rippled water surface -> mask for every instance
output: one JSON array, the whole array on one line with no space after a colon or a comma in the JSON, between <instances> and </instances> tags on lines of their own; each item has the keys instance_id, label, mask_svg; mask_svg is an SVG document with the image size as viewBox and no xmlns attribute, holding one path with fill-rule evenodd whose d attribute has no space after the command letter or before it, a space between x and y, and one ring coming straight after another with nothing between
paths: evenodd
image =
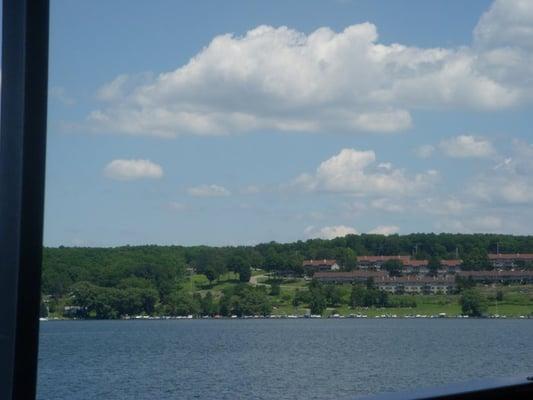
<instances>
[{"instance_id":1,"label":"rippled water surface","mask_svg":"<svg viewBox=\"0 0 533 400\"><path fill-rule=\"evenodd\" d=\"M41 324L38 400L114 399L350 399L366 394L439 385L485 377L514 375L533 371L533 320L364 320L211 320L167 321L79 321L45 322Z\"/></svg>"}]
</instances>

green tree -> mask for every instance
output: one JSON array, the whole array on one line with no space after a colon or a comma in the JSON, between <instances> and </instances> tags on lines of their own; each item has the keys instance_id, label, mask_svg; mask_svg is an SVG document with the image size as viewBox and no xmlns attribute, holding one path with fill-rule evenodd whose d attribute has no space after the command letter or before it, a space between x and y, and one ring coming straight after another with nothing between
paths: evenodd
<instances>
[{"instance_id":1,"label":"green tree","mask_svg":"<svg viewBox=\"0 0 533 400\"><path fill-rule=\"evenodd\" d=\"M470 289L475 287L475 281L471 278L473 277L469 276L466 278L459 276L456 275L455 280L457 288L457 290L459 293L467 289Z\"/></svg>"},{"instance_id":2,"label":"green tree","mask_svg":"<svg viewBox=\"0 0 533 400\"><path fill-rule=\"evenodd\" d=\"M334 307L340 305L342 301L342 294L340 288L336 285L331 284L333 285L325 285L323 289L324 294L326 298L326 301L329 305Z\"/></svg>"},{"instance_id":3,"label":"green tree","mask_svg":"<svg viewBox=\"0 0 533 400\"><path fill-rule=\"evenodd\" d=\"M386 291L380 290L379 291L377 297L376 305L380 307L388 307L389 305L389 295Z\"/></svg>"},{"instance_id":4,"label":"green tree","mask_svg":"<svg viewBox=\"0 0 533 400\"><path fill-rule=\"evenodd\" d=\"M374 279L371 277L366 280L366 288L369 290L374 289L375 284L374 283Z\"/></svg>"},{"instance_id":5,"label":"green tree","mask_svg":"<svg viewBox=\"0 0 533 400\"><path fill-rule=\"evenodd\" d=\"M378 300L379 292L377 289L367 289L364 296L363 301L363 306L366 307L371 307L377 304L378 304Z\"/></svg>"},{"instance_id":6,"label":"green tree","mask_svg":"<svg viewBox=\"0 0 533 400\"><path fill-rule=\"evenodd\" d=\"M295 292L294 297L292 301L293 306L297 307L298 305L303 304L308 304L310 301L310 294L309 290L301 290L297 289Z\"/></svg>"},{"instance_id":7,"label":"green tree","mask_svg":"<svg viewBox=\"0 0 533 400\"><path fill-rule=\"evenodd\" d=\"M240 267L238 271L239 275L239 281L244 283L249 282L252 275L252 273L251 269L249 265L244 265Z\"/></svg>"},{"instance_id":8,"label":"green tree","mask_svg":"<svg viewBox=\"0 0 533 400\"><path fill-rule=\"evenodd\" d=\"M219 313L224 316L229 316L231 315L232 307L232 300L230 295L225 294L220 298L219 307Z\"/></svg>"},{"instance_id":9,"label":"green tree","mask_svg":"<svg viewBox=\"0 0 533 400\"><path fill-rule=\"evenodd\" d=\"M482 316L486 313L488 308L486 299L483 296L478 290L474 289L463 290L460 300L460 304L462 309L462 313L469 316L478 317Z\"/></svg>"},{"instance_id":10,"label":"green tree","mask_svg":"<svg viewBox=\"0 0 533 400\"><path fill-rule=\"evenodd\" d=\"M176 292L172 295L171 311L172 315L182 316L189 315L195 315L199 314L200 310L200 305L196 299L188 292L184 290L180 290Z\"/></svg>"},{"instance_id":11,"label":"green tree","mask_svg":"<svg viewBox=\"0 0 533 400\"><path fill-rule=\"evenodd\" d=\"M213 298L212 294L209 290L204 297L200 300L200 306L201 314L203 315L207 315L211 316L215 315L217 310L215 309L217 308Z\"/></svg>"},{"instance_id":12,"label":"green tree","mask_svg":"<svg viewBox=\"0 0 533 400\"><path fill-rule=\"evenodd\" d=\"M362 286L360 285L353 285L352 288L350 296L350 304L352 308L364 306L364 301L366 293L366 289Z\"/></svg>"},{"instance_id":13,"label":"green tree","mask_svg":"<svg viewBox=\"0 0 533 400\"><path fill-rule=\"evenodd\" d=\"M403 265L401 261L396 259L391 259L393 260L388 260L384 263L383 268L388 272L390 276L401 276L402 272L402 269Z\"/></svg>"},{"instance_id":14,"label":"green tree","mask_svg":"<svg viewBox=\"0 0 533 400\"><path fill-rule=\"evenodd\" d=\"M311 290L310 303L309 301L310 310L312 314L321 314L325 311L326 307L326 299L322 291L318 290L313 290L312 292Z\"/></svg>"},{"instance_id":15,"label":"green tree","mask_svg":"<svg viewBox=\"0 0 533 400\"><path fill-rule=\"evenodd\" d=\"M279 283L275 282L276 283L272 283L270 289L270 295L273 296L279 296L281 292L281 288Z\"/></svg>"},{"instance_id":16,"label":"green tree","mask_svg":"<svg viewBox=\"0 0 533 400\"><path fill-rule=\"evenodd\" d=\"M476 247L467 254L463 259L463 269L468 270L486 270L491 269L491 265L488 258L487 251L483 249Z\"/></svg>"},{"instance_id":17,"label":"green tree","mask_svg":"<svg viewBox=\"0 0 533 400\"><path fill-rule=\"evenodd\" d=\"M293 297L291 303L293 307L298 307L300 304L301 303L299 289L296 289Z\"/></svg>"},{"instance_id":18,"label":"green tree","mask_svg":"<svg viewBox=\"0 0 533 400\"><path fill-rule=\"evenodd\" d=\"M211 284L212 284L212 282L218 279L220 275L218 271L214 268L210 267L205 271L205 275Z\"/></svg>"},{"instance_id":19,"label":"green tree","mask_svg":"<svg viewBox=\"0 0 533 400\"><path fill-rule=\"evenodd\" d=\"M428 263L428 267L429 273L427 273L431 276L437 276L438 272L441 268L441 261L439 257L435 256L434 256L432 257L431 257Z\"/></svg>"},{"instance_id":20,"label":"green tree","mask_svg":"<svg viewBox=\"0 0 533 400\"><path fill-rule=\"evenodd\" d=\"M350 271L354 269L357 265L357 257L355 252L351 248L347 247L339 247L335 249L335 257L337 261L342 268L342 269L346 271Z\"/></svg>"}]
</instances>

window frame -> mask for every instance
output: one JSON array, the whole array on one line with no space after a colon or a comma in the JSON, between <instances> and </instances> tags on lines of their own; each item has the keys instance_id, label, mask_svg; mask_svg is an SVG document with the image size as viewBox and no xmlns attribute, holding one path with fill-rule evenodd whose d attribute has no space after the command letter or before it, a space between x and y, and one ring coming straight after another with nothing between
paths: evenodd
<instances>
[{"instance_id":1,"label":"window frame","mask_svg":"<svg viewBox=\"0 0 533 400\"><path fill-rule=\"evenodd\" d=\"M0 132L0 313L2 320L0 326L0 399L32 399L36 398L39 327L39 320L44 204L48 70L49 0L3 0L1 113ZM533 376L517 377L480 381L434 389L425 389L417 392L388 394L370 398L383 400L402 399L533 399Z\"/></svg>"}]
</instances>

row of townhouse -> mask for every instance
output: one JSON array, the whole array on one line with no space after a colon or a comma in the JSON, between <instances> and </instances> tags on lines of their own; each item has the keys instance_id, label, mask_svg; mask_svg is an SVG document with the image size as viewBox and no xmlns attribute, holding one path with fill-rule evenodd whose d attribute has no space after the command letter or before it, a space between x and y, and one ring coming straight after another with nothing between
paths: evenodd
<instances>
[{"instance_id":1,"label":"row of townhouse","mask_svg":"<svg viewBox=\"0 0 533 400\"><path fill-rule=\"evenodd\" d=\"M354 271L340 272L316 272L312 277L323 283L366 283L370 279L377 280L388 276L388 274L384 272L380 271L374 271L352 270Z\"/></svg>"},{"instance_id":2,"label":"row of townhouse","mask_svg":"<svg viewBox=\"0 0 533 400\"><path fill-rule=\"evenodd\" d=\"M394 260L398 260L402 265L402 272L409 274L427 274L429 270L428 266L429 260L418 260L411 258L411 256L396 255L394 256L361 256L357 258L357 268L363 270L381 270L383 266L387 261ZM340 270L340 266L335 259L323 259L321 260L305 260L303 263L303 269L307 274L311 274L315 272L332 271ZM439 272L443 274L456 272L462 267L462 260L442 260Z\"/></svg>"},{"instance_id":3,"label":"row of townhouse","mask_svg":"<svg viewBox=\"0 0 533 400\"><path fill-rule=\"evenodd\" d=\"M413 274L424 275L429 272L429 260L418 260L406 255L391 255L389 256L359 256L357 259L357 267L361 270L373 270L380 271L387 262L392 260L399 261L402 266L402 272L406 274ZM529 263L533 264L533 253L526 253L522 254L489 254L488 257L492 267L496 269L510 269L519 267ZM305 260L303 263L303 268L306 273L310 275L315 272L332 271L336 271L340 270L340 266L335 259L323 259L319 260ZM440 260L439 274L443 275L456 273L461 270L464 262L460 259L454 259L444 260Z\"/></svg>"},{"instance_id":4,"label":"row of townhouse","mask_svg":"<svg viewBox=\"0 0 533 400\"><path fill-rule=\"evenodd\" d=\"M448 276L431 277L425 276L403 276L401 277L385 277L376 281L375 284L379 289L392 293L432 294L444 294L453 293L456 291L457 287L454 277Z\"/></svg>"},{"instance_id":5,"label":"row of townhouse","mask_svg":"<svg viewBox=\"0 0 533 400\"><path fill-rule=\"evenodd\" d=\"M402 265L402 272L409 274L427 274L429 271L429 260L420 260L414 259L410 256L396 255L390 256L362 256L358 257L358 268L365 270L381 270L386 262L392 260L398 260ZM449 260L441 260L441 266L438 272L441 274L454 273L460 270L463 264L463 261L459 259L453 259Z\"/></svg>"},{"instance_id":6,"label":"row of townhouse","mask_svg":"<svg viewBox=\"0 0 533 400\"><path fill-rule=\"evenodd\" d=\"M323 283L365 283L370 279L374 280L374 285L380 289L392 293L415 293L442 294L453 293L457 288L454 277L446 276L431 277L414 275L398 277L390 277L387 273L380 271L368 271L356 270L348 272L318 272L314 274L314 278Z\"/></svg>"},{"instance_id":7,"label":"row of townhouse","mask_svg":"<svg viewBox=\"0 0 533 400\"><path fill-rule=\"evenodd\" d=\"M524 264L533 264L533 253L528 253L504 254L498 253L496 254L489 254L488 257L490 263L495 269L501 268L505 269L518 267Z\"/></svg>"},{"instance_id":8,"label":"row of townhouse","mask_svg":"<svg viewBox=\"0 0 533 400\"><path fill-rule=\"evenodd\" d=\"M533 283L533 271L507 270L495 270L493 271L462 271L457 273L457 276L463 278L468 279L468 278L480 283Z\"/></svg>"},{"instance_id":9,"label":"row of townhouse","mask_svg":"<svg viewBox=\"0 0 533 400\"><path fill-rule=\"evenodd\" d=\"M441 293L445 294L454 292L456 289L456 276L466 279L470 278L476 282L481 283L533 283L533 271L463 271L457 272L455 276L438 276L434 277L415 275L411 275L399 277L391 277L386 272L380 271L371 271L356 270L347 272L338 272L330 271L316 272L312 277L323 283L366 283L369 279L373 280L375 285L381 289L393 293Z\"/></svg>"},{"instance_id":10,"label":"row of townhouse","mask_svg":"<svg viewBox=\"0 0 533 400\"><path fill-rule=\"evenodd\" d=\"M358 256L358 267L362 269L381 269L386 262L392 260L397 260L401 262L406 272L419 272L423 273L427 272L428 260L418 260L414 259L410 256L404 255L392 255L388 256ZM533 264L533 253L526 253L504 254L500 253L494 254L492 253L487 255L491 266L496 269L514 268L529 264ZM441 270L448 272L455 272L461 269L463 262L461 259L456 259L444 260L441 260Z\"/></svg>"},{"instance_id":11,"label":"row of townhouse","mask_svg":"<svg viewBox=\"0 0 533 400\"><path fill-rule=\"evenodd\" d=\"M307 275L311 275L316 272L325 271L336 271L340 270L340 266L335 259L324 259L316 260L313 259L309 260L304 260L302 265L304 271Z\"/></svg>"}]
</instances>

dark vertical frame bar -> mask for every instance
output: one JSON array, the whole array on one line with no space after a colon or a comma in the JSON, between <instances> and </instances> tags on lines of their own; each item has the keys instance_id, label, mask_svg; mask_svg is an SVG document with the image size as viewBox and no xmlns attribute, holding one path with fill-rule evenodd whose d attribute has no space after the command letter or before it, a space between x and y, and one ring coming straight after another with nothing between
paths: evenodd
<instances>
[{"instance_id":1,"label":"dark vertical frame bar","mask_svg":"<svg viewBox=\"0 0 533 400\"><path fill-rule=\"evenodd\" d=\"M2 71L0 141L0 399L34 399L36 392L42 247L45 165L48 57L49 0L3 0Z\"/></svg>"}]
</instances>

